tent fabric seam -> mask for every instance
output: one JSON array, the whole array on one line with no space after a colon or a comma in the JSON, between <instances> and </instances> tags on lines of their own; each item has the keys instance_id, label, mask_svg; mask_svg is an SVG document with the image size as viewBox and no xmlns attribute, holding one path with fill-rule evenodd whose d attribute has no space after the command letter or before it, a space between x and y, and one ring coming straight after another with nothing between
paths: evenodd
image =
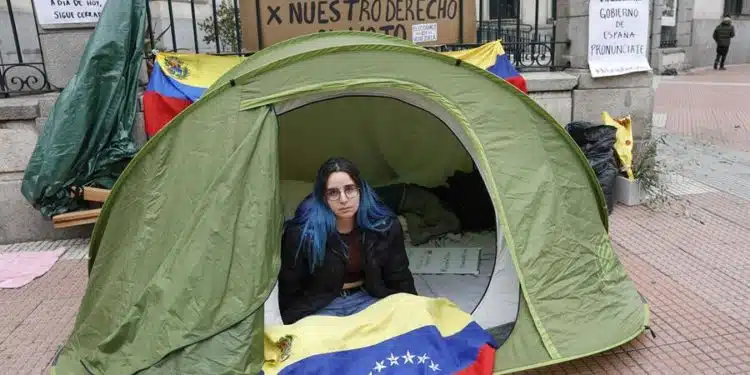
<instances>
[{"instance_id":1,"label":"tent fabric seam","mask_svg":"<svg viewBox=\"0 0 750 375\"><path fill-rule=\"evenodd\" d=\"M505 238L508 245L521 288L524 297L537 330L546 349L552 358L559 358L560 355L538 316L525 285L524 277L515 254L515 242L507 223L508 221L500 195L497 188L492 171L483 146L476 135L465 115L454 103L435 91L413 82L391 79L350 79L344 81L351 83L347 86L379 87L384 86L401 88L424 96L440 105L455 117L477 151L478 156L483 167L489 175L489 182L493 200L496 204L495 208L500 216ZM323 84L308 85L296 90L290 90L286 92L285 96L273 95L277 99L275 102L301 96L313 91L323 91L328 90L333 91L339 81L334 81ZM267 96L256 99L248 99L241 101L240 108L244 111L268 105L271 100Z\"/></svg>"}]
</instances>

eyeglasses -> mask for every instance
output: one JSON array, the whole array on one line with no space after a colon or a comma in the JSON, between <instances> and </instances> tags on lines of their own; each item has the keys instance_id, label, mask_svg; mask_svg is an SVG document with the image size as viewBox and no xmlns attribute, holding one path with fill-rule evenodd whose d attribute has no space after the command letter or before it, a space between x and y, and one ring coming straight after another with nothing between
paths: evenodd
<instances>
[{"instance_id":1,"label":"eyeglasses","mask_svg":"<svg viewBox=\"0 0 750 375\"><path fill-rule=\"evenodd\" d=\"M348 184L343 187L343 189L336 188L332 188L326 189L325 194L326 199L330 201L340 200L342 191L343 191L344 195L349 199L353 199L359 196L359 188L354 184Z\"/></svg>"}]
</instances>

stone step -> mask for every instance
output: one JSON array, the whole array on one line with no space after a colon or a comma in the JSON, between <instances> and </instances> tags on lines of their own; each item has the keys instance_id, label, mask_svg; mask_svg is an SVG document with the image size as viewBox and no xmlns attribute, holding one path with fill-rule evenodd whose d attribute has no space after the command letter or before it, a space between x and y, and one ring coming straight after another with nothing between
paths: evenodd
<instances>
[{"instance_id":1,"label":"stone step","mask_svg":"<svg viewBox=\"0 0 750 375\"><path fill-rule=\"evenodd\" d=\"M19 172L23 172L36 145L37 135L32 121L18 122L13 122L0 123L0 174Z\"/></svg>"},{"instance_id":2,"label":"stone step","mask_svg":"<svg viewBox=\"0 0 750 375\"><path fill-rule=\"evenodd\" d=\"M34 120L39 114L38 103L38 99L34 97L28 98L9 98L0 100L0 121Z\"/></svg>"}]
</instances>

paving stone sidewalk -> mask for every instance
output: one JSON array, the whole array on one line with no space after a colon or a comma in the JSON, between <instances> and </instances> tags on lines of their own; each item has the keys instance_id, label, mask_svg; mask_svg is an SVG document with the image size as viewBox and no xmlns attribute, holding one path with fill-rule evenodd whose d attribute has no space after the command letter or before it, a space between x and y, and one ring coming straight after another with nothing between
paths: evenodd
<instances>
[{"instance_id":1,"label":"paving stone sidewalk","mask_svg":"<svg viewBox=\"0 0 750 375\"><path fill-rule=\"evenodd\" d=\"M660 157L669 161L674 173L670 180L670 191L676 196L671 205L653 211L641 206L633 207L617 206L611 218L611 238L621 260L640 291L649 300L652 311L651 326L656 337L646 333L626 345L592 357L527 372L542 374L750 374L750 124L747 100L750 96L750 66L735 66L724 72L705 71L663 80L658 87L655 109L662 125L655 133L665 133L666 144L660 148ZM0 251L36 251L64 246L69 249L49 273L18 290L0 289L0 374L46 374L49 362L72 328L78 306L86 288L86 239L0 246Z\"/></svg>"}]
</instances>

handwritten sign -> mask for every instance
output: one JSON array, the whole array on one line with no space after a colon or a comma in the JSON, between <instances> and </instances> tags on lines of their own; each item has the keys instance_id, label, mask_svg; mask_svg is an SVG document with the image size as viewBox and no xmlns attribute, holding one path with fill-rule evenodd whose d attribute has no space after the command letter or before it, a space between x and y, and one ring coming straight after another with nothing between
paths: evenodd
<instances>
[{"instance_id":1,"label":"handwritten sign","mask_svg":"<svg viewBox=\"0 0 750 375\"><path fill-rule=\"evenodd\" d=\"M34 0L35 7L39 24L43 26L77 25L86 24L96 24L103 10L106 0Z\"/></svg>"},{"instance_id":2,"label":"handwritten sign","mask_svg":"<svg viewBox=\"0 0 750 375\"><path fill-rule=\"evenodd\" d=\"M429 24L416 24L412 25L412 41L416 43L433 42L438 40L438 29L436 23L431 23Z\"/></svg>"},{"instance_id":3,"label":"handwritten sign","mask_svg":"<svg viewBox=\"0 0 750 375\"><path fill-rule=\"evenodd\" d=\"M476 31L470 29L475 25L474 2L464 1L464 8L462 13L460 0L242 0L240 7L244 39L249 41L261 39L260 48L297 36L317 32L340 30L366 31L390 35L420 43L459 43L461 26L464 26L464 43L471 43L475 38ZM462 14L464 19L461 23Z\"/></svg>"},{"instance_id":4,"label":"handwritten sign","mask_svg":"<svg viewBox=\"0 0 750 375\"><path fill-rule=\"evenodd\" d=\"M616 76L636 72L651 70L647 55L648 51L649 23L650 19L649 10L650 0L591 0L589 10L589 37L588 62L592 77Z\"/></svg>"}]
</instances>

